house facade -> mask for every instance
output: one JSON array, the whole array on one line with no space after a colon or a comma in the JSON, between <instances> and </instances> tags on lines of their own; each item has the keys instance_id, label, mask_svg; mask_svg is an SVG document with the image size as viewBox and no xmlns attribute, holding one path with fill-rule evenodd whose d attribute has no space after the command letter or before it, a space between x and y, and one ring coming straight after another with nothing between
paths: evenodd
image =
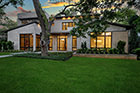
<instances>
[{"instance_id":1,"label":"house facade","mask_svg":"<svg viewBox=\"0 0 140 93\"><path fill-rule=\"evenodd\" d=\"M70 33L71 29L76 26L75 25L73 21L74 16L67 16L69 17L64 16L62 17L57 17L52 25L51 30L51 34L49 44L49 51L74 51L81 48L81 44L82 42L86 42L87 44L87 48L117 48L117 44L119 40L127 42L126 43L125 48L125 52L128 52L128 43L129 31L128 26L124 25L117 24L113 23L109 23L108 22L109 26L106 30L106 31L96 38L91 38L91 37L87 35L87 38L83 38L81 37L77 38L76 36L72 36ZM36 15L36 13L20 13L22 14L18 14L18 27L8 30L8 40L14 42L14 49L17 50L27 50L33 51L40 50L40 37L41 29L39 24L38 23L38 19ZM49 19L49 15L47 14L46 15Z\"/></svg>"}]
</instances>

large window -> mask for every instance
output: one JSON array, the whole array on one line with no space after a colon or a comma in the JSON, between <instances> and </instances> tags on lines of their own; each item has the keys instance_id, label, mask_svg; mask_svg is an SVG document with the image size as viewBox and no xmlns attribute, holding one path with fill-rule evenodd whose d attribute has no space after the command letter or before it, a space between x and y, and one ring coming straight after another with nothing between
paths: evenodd
<instances>
[{"instance_id":1,"label":"large window","mask_svg":"<svg viewBox=\"0 0 140 93\"><path fill-rule=\"evenodd\" d=\"M77 37L76 36L72 36L72 49L73 51L77 50Z\"/></svg>"},{"instance_id":2,"label":"large window","mask_svg":"<svg viewBox=\"0 0 140 93\"><path fill-rule=\"evenodd\" d=\"M31 51L33 50L33 35L31 34L20 34L20 50Z\"/></svg>"},{"instance_id":3,"label":"large window","mask_svg":"<svg viewBox=\"0 0 140 93\"><path fill-rule=\"evenodd\" d=\"M40 47L40 35L36 35L36 49L37 51L41 50Z\"/></svg>"},{"instance_id":4,"label":"large window","mask_svg":"<svg viewBox=\"0 0 140 93\"><path fill-rule=\"evenodd\" d=\"M62 30L68 30L68 27L75 27L75 23L73 22L63 22L62 25Z\"/></svg>"},{"instance_id":5,"label":"large window","mask_svg":"<svg viewBox=\"0 0 140 93\"><path fill-rule=\"evenodd\" d=\"M53 50L53 36L50 36L49 48L50 51Z\"/></svg>"},{"instance_id":6,"label":"large window","mask_svg":"<svg viewBox=\"0 0 140 93\"><path fill-rule=\"evenodd\" d=\"M91 48L111 48L111 43L112 37L111 32L106 32L102 33L99 37L98 35L96 38L91 38Z\"/></svg>"},{"instance_id":7,"label":"large window","mask_svg":"<svg viewBox=\"0 0 140 93\"><path fill-rule=\"evenodd\" d=\"M65 35L61 35L63 36L57 36L57 50L60 51L66 51L67 49L67 36Z\"/></svg>"},{"instance_id":8,"label":"large window","mask_svg":"<svg viewBox=\"0 0 140 93\"><path fill-rule=\"evenodd\" d=\"M40 42L41 38L40 35L36 35L36 50L40 50ZM53 50L53 36L50 36L50 42L48 46L48 50Z\"/></svg>"}]
</instances>

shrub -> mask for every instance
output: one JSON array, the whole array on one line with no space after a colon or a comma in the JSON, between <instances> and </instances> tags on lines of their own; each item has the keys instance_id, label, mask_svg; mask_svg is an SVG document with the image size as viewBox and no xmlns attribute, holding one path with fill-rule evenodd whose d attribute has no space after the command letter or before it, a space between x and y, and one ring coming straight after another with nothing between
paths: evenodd
<instances>
[{"instance_id":1,"label":"shrub","mask_svg":"<svg viewBox=\"0 0 140 93\"><path fill-rule=\"evenodd\" d=\"M13 44L13 42L9 41L7 42L6 43L8 51L9 50L13 50L14 49Z\"/></svg>"},{"instance_id":2,"label":"shrub","mask_svg":"<svg viewBox=\"0 0 140 93\"><path fill-rule=\"evenodd\" d=\"M86 49L86 54L91 54L92 52L92 50L90 49Z\"/></svg>"},{"instance_id":3,"label":"shrub","mask_svg":"<svg viewBox=\"0 0 140 93\"><path fill-rule=\"evenodd\" d=\"M82 49L77 49L76 53L77 51L77 53L81 53Z\"/></svg>"},{"instance_id":4,"label":"shrub","mask_svg":"<svg viewBox=\"0 0 140 93\"><path fill-rule=\"evenodd\" d=\"M106 49L104 47L103 49L99 49L100 54L106 54Z\"/></svg>"},{"instance_id":5,"label":"shrub","mask_svg":"<svg viewBox=\"0 0 140 93\"><path fill-rule=\"evenodd\" d=\"M7 50L8 50L7 47L7 45L5 41L2 41L2 51Z\"/></svg>"},{"instance_id":6,"label":"shrub","mask_svg":"<svg viewBox=\"0 0 140 93\"><path fill-rule=\"evenodd\" d=\"M124 54L126 52L124 51L125 49L126 42L124 41L119 41L117 47L119 51L120 54Z\"/></svg>"},{"instance_id":7,"label":"shrub","mask_svg":"<svg viewBox=\"0 0 140 93\"><path fill-rule=\"evenodd\" d=\"M0 52L2 49L2 43L0 41Z\"/></svg>"},{"instance_id":8,"label":"shrub","mask_svg":"<svg viewBox=\"0 0 140 93\"><path fill-rule=\"evenodd\" d=\"M83 50L88 48L87 47L86 41L81 43L81 47Z\"/></svg>"},{"instance_id":9,"label":"shrub","mask_svg":"<svg viewBox=\"0 0 140 93\"><path fill-rule=\"evenodd\" d=\"M137 54L139 57L140 55L140 48L135 48L137 49L132 50L132 53Z\"/></svg>"},{"instance_id":10,"label":"shrub","mask_svg":"<svg viewBox=\"0 0 140 93\"><path fill-rule=\"evenodd\" d=\"M13 50L14 49L13 44L13 42L9 41L1 41L0 44L0 51L4 51Z\"/></svg>"},{"instance_id":11,"label":"shrub","mask_svg":"<svg viewBox=\"0 0 140 93\"><path fill-rule=\"evenodd\" d=\"M111 48L108 50L109 54L113 54L113 49Z\"/></svg>"},{"instance_id":12,"label":"shrub","mask_svg":"<svg viewBox=\"0 0 140 93\"><path fill-rule=\"evenodd\" d=\"M20 57L33 58L45 59L56 60L60 60L65 61L72 57L72 53L74 52L60 52L62 53L58 52L53 52L55 53L49 53L49 56L41 56L41 54L31 53L19 54L13 55L16 57Z\"/></svg>"},{"instance_id":13,"label":"shrub","mask_svg":"<svg viewBox=\"0 0 140 93\"><path fill-rule=\"evenodd\" d=\"M119 54L119 50L115 48L113 50L113 54Z\"/></svg>"},{"instance_id":14,"label":"shrub","mask_svg":"<svg viewBox=\"0 0 140 93\"><path fill-rule=\"evenodd\" d=\"M93 54L96 54L97 53L97 49L95 48L93 48L92 51Z\"/></svg>"}]
</instances>

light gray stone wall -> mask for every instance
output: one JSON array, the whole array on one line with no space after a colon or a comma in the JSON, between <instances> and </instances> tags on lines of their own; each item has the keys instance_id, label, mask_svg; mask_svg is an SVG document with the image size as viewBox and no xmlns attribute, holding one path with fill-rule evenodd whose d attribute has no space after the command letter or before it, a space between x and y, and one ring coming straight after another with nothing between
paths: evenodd
<instances>
[{"instance_id":1,"label":"light gray stone wall","mask_svg":"<svg viewBox=\"0 0 140 93\"><path fill-rule=\"evenodd\" d=\"M64 20L58 19L54 21L54 26L52 26L51 31L51 33L66 33L71 31L72 27L68 27L68 30L62 30L62 23L65 22L73 22L73 20Z\"/></svg>"},{"instance_id":2,"label":"light gray stone wall","mask_svg":"<svg viewBox=\"0 0 140 93\"><path fill-rule=\"evenodd\" d=\"M16 50L20 50L20 34L32 34L33 36L33 41L34 39L33 43L34 47L33 48L34 52L36 49L36 34L40 34L41 30L38 28L36 23L35 23L22 27L12 30L8 32L8 41L10 41L14 42L14 49Z\"/></svg>"},{"instance_id":3,"label":"light gray stone wall","mask_svg":"<svg viewBox=\"0 0 140 93\"><path fill-rule=\"evenodd\" d=\"M72 36L69 34L67 38L67 51L72 51Z\"/></svg>"},{"instance_id":4,"label":"light gray stone wall","mask_svg":"<svg viewBox=\"0 0 140 93\"><path fill-rule=\"evenodd\" d=\"M41 30L41 29L38 25L34 23L35 24L31 24L14 30L8 32L8 40L12 41L13 43L14 41L14 46L15 50L19 50L20 48L20 40L19 35L22 34L32 34L34 38L34 49L32 50L36 50L36 34L40 34ZM112 48L116 48L117 46L117 44L119 40L126 41L125 51L127 52L128 50L128 32L126 32L126 28L118 26L112 25L110 25L107 29L106 31L108 32L112 32ZM72 27L68 27L68 30L62 30L62 23L65 22L73 22L73 20L68 20L56 19L54 22L54 26L52 26L51 31L52 35L53 33L69 33L71 31ZM87 35L87 38L83 38L81 37L77 38L77 49L80 49L81 47L81 43L86 41L87 45L87 48L90 48L90 36ZM29 18L33 18L37 17L36 14L37 13L20 13L22 14L18 14L18 22L21 26L21 20L19 19ZM69 34L68 34L67 39L67 51L72 51L72 36ZM57 51L57 35L53 35L53 51ZM48 16L50 15L46 14L47 17L50 17Z\"/></svg>"},{"instance_id":5,"label":"light gray stone wall","mask_svg":"<svg viewBox=\"0 0 140 93\"><path fill-rule=\"evenodd\" d=\"M128 31L124 31L126 32L112 32L112 48L117 48L117 45L120 40L123 41L127 42L126 43L125 48L125 52L128 53Z\"/></svg>"}]
</instances>

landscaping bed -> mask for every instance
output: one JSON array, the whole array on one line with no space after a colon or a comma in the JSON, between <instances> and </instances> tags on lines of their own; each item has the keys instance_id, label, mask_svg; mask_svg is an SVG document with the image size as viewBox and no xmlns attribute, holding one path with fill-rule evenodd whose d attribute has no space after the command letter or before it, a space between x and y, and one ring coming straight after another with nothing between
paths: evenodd
<instances>
[{"instance_id":1,"label":"landscaping bed","mask_svg":"<svg viewBox=\"0 0 140 93\"><path fill-rule=\"evenodd\" d=\"M137 55L131 54L75 54L72 56L84 57L88 57L101 58L106 58L119 59L128 59L137 60Z\"/></svg>"},{"instance_id":2,"label":"landscaping bed","mask_svg":"<svg viewBox=\"0 0 140 93\"><path fill-rule=\"evenodd\" d=\"M39 54L37 53L31 53L19 54L13 55L16 57L23 57L32 58L45 59L56 60L60 60L65 61L72 57L72 52L51 52L51 54L50 52L48 56L41 56L40 52Z\"/></svg>"}]
</instances>

